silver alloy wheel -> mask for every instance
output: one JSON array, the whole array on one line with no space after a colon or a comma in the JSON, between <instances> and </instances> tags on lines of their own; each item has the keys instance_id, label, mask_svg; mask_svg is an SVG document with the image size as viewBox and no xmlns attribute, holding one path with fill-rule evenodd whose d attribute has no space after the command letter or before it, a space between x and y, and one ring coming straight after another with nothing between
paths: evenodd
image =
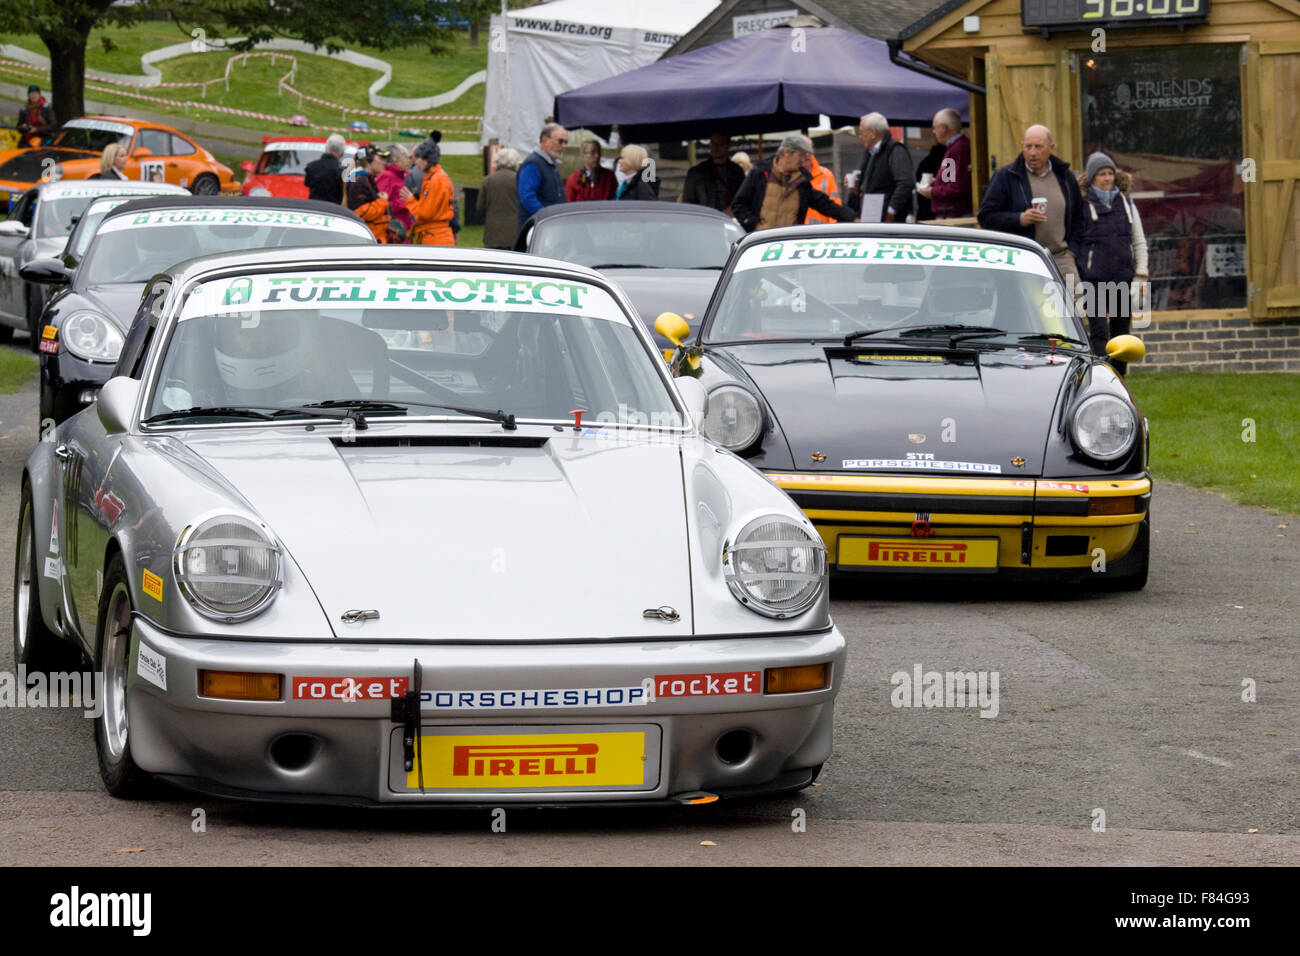
<instances>
[{"instance_id":1,"label":"silver alloy wheel","mask_svg":"<svg viewBox=\"0 0 1300 956\"><path fill-rule=\"evenodd\" d=\"M128 731L126 701L126 686L129 664L132 616L130 595L125 582L119 582L114 589L108 603L102 647L101 664L104 676L104 707L101 719L104 727L104 740L113 759L120 758L126 750Z\"/></svg>"},{"instance_id":2,"label":"silver alloy wheel","mask_svg":"<svg viewBox=\"0 0 1300 956\"><path fill-rule=\"evenodd\" d=\"M32 574L32 554L33 540L31 503L27 501L23 510L20 525L18 553L16 569L15 606L14 630L16 646L19 654L25 655L29 638L28 627L28 616L32 601L32 589L36 586Z\"/></svg>"}]
</instances>

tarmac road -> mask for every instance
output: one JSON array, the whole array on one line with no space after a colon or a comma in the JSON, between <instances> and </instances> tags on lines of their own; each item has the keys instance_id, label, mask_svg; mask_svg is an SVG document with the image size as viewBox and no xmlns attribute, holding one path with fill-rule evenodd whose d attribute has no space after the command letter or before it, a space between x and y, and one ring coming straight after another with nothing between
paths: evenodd
<instances>
[{"instance_id":1,"label":"tarmac road","mask_svg":"<svg viewBox=\"0 0 1300 956\"><path fill-rule=\"evenodd\" d=\"M1162 483L1154 494L1152 574L1145 592L1087 596L1045 586L1027 594L1004 588L837 588L832 613L850 645L847 674L837 707L836 750L815 787L783 798L659 811L509 811L500 833L486 811L376 812L242 804L177 792L157 801L123 802L106 796L98 779L90 723L76 710L0 709L0 857L10 865L550 864L731 865L774 864L1300 864L1300 636L1300 520ZM921 671L981 671L998 676L997 714L983 719L976 707L893 707L891 675ZM0 529L13 541L22 464L37 434L35 387L0 399ZM0 672L12 672L12 591L0 590ZM1255 701L1243 701L1243 681L1253 681Z\"/></svg>"}]
</instances>

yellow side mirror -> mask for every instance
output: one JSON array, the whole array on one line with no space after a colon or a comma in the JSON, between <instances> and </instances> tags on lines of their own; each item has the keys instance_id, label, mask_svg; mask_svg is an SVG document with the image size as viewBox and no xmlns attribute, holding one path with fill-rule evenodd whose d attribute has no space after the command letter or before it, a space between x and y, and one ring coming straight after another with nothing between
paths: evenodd
<instances>
[{"instance_id":1,"label":"yellow side mirror","mask_svg":"<svg viewBox=\"0 0 1300 956\"><path fill-rule=\"evenodd\" d=\"M656 319L654 325L655 330L677 346L681 346L690 333L690 325L679 315L672 312L663 312Z\"/></svg>"},{"instance_id":2,"label":"yellow side mirror","mask_svg":"<svg viewBox=\"0 0 1300 956\"><path fill-rule=\"evenodd\" d=\"M1106 343L1106 350L1108 357L1114 360L1129 363L1138 361L1144 358L1146 351L1144 343L1136 336L1125 334L1114 337Z\"/></svg>"}]
</instances>

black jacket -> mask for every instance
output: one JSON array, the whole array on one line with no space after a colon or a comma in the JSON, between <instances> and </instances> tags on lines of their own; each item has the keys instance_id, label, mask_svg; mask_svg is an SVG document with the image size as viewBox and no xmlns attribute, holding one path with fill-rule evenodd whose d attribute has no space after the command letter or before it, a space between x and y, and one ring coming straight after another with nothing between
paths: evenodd
<instances>
[{"instance_id":1,"label":"black jacket","mask_svg":"<svg viewBox=\"0 0 1300 956\"><path fill-rule=\"evenodd\" d=\"M915 183L911 158L905 144L894 140L886 133L875 162L871 163L872 153L868 151L859 169L858 188L849 198L848 205L858 214L861 210L861 194L882 193L886 196L882 213L887 213L891 207L895 210L894 221L903 223L911 209L912 195Z\"/></svg>"},{"instance_id":2,"label":"black jacket","mask_svg":"<svg viewBox=\"0 0 1300 956\"><path fill-rule=\"evenodd\" d=\"M723 164L716 164L709 158L691 167L687 173L683 190L683 202L708 206L721 211L728 209L745 177L745 172L740 166L729 160Z\"/></svg>"},{"instance_id":3,"label":"black jacket","mask_svg":"<svg viewBox=\"0 0 1300 956\"><path fill-rule=\"evenodd\" d=\"M748 232L753 232L758 225L771 171L772 159L759 165L755 165L746 176L732 203L732 211L740 225ZM823 215L841 222L854 221L856 217L852 211L813 187L810 181L805 177L798 183L799 205L797 215L793 223L776 223L769 226L778 226L802 224L810 207Z\"/></svg>"},{"instance_id":4,"label":"black jacket","mask_svg":"<svg viewBox=\"0 0 1300 956\"><path fill-rule=\"evenodd\" d=\"M1035 238L1035 225L1021 226L1020 215L1031 205L1032 195L1028 168L1022 154L1013 162L998 169L992 177L977 215L980 227L1020 235L1031 239ZM1080 254L1085 212L1084 200L1076 179L1069 173L1069 164L1052 155L1050 163L1066 202L1066 214L1065 229L1068 248L1077 258Z\"/></svg>"},{"instance_id":5,"label":"black jacket","mask_svg":"<svg viewBox=\"0 0 1300 956\"><path fill-rule=\"evenodd\" d=\"M650 181L644 180L644 171L632 176L621 195L616 194L616 199L625 200L657 201L658 197L659 180Z\"/></svg>"},{"instance_id":6,"label":"black jacket","mask_svg":"<svg viewBox=\"0 0 1300 956\"><path fill-rule=\"evenodd\" d=\"M342 165L338 158L327 153L305 166L304 182L308 189L309 198L340 204L343 196Z\"/></svg>"}]
</instances>

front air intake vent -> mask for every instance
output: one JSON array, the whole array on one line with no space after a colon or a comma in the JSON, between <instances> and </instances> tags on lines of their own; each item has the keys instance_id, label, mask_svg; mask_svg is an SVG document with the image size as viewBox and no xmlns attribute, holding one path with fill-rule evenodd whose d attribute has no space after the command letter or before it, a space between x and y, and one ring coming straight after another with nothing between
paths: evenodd
<instances>
[{"instance_id":1,"label":"front air intake vent","mask_svg":"<svg viewBox=\"0 0 1300 956\"><path fill-rule=\"evenodd\" d=\"M351 435L330 438L334 446L343 448L410 447L472 447L495 448L540 448L546 445L548 437L491 435L467 436L414 436L396 435L386 436Z\"/></svg>"}]
</instances>

